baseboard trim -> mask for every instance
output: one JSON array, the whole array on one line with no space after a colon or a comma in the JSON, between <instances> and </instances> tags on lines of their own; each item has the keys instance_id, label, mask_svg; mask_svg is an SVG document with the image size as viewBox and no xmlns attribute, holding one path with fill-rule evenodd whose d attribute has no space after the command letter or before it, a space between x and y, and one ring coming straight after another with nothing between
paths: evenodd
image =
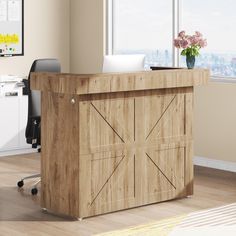
<instances>
[{"instance_id":1,"label":"baseboard trim","mask_svg":"<svg viewBox=\"0 0 236 236\"><path fill-rule=\"evenodd\" d=\"M37 149L28 148L26 149L18 149L6 151L1 151L0 153L0 157L11 156L25 154L35 153L38 152Z\"/></svg>"},{"instance_id":2,"label":"baseboard trim","mask_svg":"<svg viewBox=\"0 0 236 236\"><path fill-rule=\"evenodd\" d=\"M226 171L235 172L236 172L236 162L225 161L213 159L203 157L195 156L193 161L194 163L194 165L205 167L217 169Z\"/></svg>"}]
</instances>

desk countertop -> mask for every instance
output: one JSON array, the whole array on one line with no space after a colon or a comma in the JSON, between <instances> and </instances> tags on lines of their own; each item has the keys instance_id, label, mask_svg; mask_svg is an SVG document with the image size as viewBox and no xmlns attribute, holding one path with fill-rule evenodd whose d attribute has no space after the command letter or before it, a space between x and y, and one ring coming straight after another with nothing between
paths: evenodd
<instances>
[{"instance_id":1,"label":"desk countertop","mask_svg":"<svg viewBox=\"0 0 236 236\"><path fill-rule=\"evenodd\" d=\"M190 87L207 84L210 73L208 69L195 69L191 70L185 69L173 69L171 70L148 71L131 73L119 73L97 74L80 74L46 73L32 73L31 82L31 89L45 91L49 91L57 93L74 94L82 95L87 94L107 93L114 92L121 92L168 88Z\"/></svg>"}]
</instances>

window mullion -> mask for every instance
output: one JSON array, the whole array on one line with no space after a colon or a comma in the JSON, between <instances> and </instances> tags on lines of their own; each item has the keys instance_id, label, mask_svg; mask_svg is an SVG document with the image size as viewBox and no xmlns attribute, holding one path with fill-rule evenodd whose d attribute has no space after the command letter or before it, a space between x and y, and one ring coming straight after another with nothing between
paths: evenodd
<instances>
[{"instance_id":1,"label":"window mullion","mask_svg":"<svg viewBox=\"0 0 236 236\"><path fill-rule=\"evenodd\" d=\"M173 36L173 41L175 37L176 38L180 30L181 26L182 19L181 15L182 15L181 11L182 7L182 0L172 0L173 2ZM175 49L174 45L172 41L173 58L173 66L178 67L180 66L180 60L179 51L176 47Z\"/></svg>"},{"instance_id":2,"label":"window mullion","mask_svg":"<svg viewBox=\"0 0 236 236\"><path fill-rule=\"evenodd\" d=\"M113 50L114 34L113 26L114 22L114 1L112 0L106 0L106 6L107 10L106 15L107 13L106 22L106 53L107 55L111 55L113 54Z\"/></svg>"}]
</instances>

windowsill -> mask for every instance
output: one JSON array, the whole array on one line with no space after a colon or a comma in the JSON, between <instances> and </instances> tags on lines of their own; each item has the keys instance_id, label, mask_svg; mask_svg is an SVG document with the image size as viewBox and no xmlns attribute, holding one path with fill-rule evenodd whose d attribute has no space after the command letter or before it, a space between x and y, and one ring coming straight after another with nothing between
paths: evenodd
<instances>
[{"instance_id":1,"label":"windowsill","mask_svg":"<svg viewBox=\"0 0 236 236\"><path fill-rule=\"evenodd\" d=\"M223 83L236 83L236 77L221 77L211 76L210 78L210 82Z\"/></svg>"}]
</instances>

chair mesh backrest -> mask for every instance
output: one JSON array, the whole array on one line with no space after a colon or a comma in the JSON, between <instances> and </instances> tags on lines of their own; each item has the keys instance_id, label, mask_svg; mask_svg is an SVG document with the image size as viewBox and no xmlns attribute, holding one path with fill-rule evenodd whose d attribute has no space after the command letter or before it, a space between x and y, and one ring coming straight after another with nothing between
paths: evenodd
<instances>
[{"instance_id":1,"label":"chair mesh backrest","mask_svg":"<svg viewBox=\"0 0 236 236\"><path fill-rule=\"evenodd\" d=\"M26 137L30 137L31 125L31 118L34 117L40 117L41 115L41 92L39 91L30 90L30 73L33 72L53 72L60 73L61 71L61 67L59 61L56 59L39 59L34 61L31 67L28 79L28 85L29 89L28 94L28 120L26 130Z\"/></svg>"}]
</instances>

